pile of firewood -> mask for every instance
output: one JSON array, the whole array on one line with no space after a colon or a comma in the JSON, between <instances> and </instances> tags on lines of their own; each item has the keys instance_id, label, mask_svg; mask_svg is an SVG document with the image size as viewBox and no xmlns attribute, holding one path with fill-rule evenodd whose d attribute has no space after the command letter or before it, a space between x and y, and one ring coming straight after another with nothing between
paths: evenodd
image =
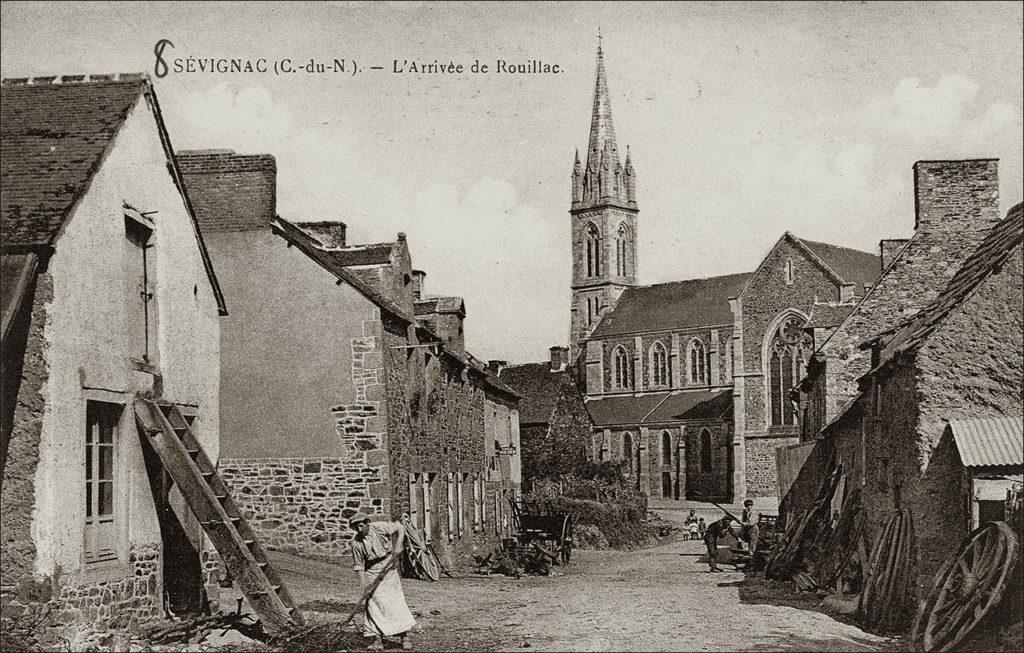
<instances>
[{"instance_id":1,"label":"pile of firewood","mask_svg":"<svg viewBox=\"0 0 1024 653\"><path fill-rule=\"evenodd\" d=\"M228 614L219 612L211 615L178 621L170 624L163 622L152 626L140 633L137 638L151 644L168 644L178 642L185 642L196 643L202 641L214 630L241 629L251 630L256 627L256 621L251 615L238 613Z\"/></svg>"},{"instance_id":2,"label":"pile of firewood","mask_svg":"<svg viewBox=\"0 0 1024 653\"><path fill-rule=\"evenodd\" d=\"M513 543L500 547L485 557L475 556L478 572L486 575L499 574L519 578L523 575L550 575L553 566L558 559L557 555L536 542L526 545L517 545Z\"/></svg>"}]
</instances>

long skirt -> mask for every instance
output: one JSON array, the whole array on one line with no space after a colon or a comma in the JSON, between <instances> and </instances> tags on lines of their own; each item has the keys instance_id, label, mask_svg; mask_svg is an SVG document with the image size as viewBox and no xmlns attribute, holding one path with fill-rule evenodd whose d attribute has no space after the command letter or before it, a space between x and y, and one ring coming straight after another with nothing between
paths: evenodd
<instances>
[{"instance_id":1,"label":"long skirt","mask_svg":"<svg viewBox=\"0 0 1024 653\"><path fill-rule=\"evenodd\" d=\"M367 608L364 615L364 634L368 636L391 636L408 632L415 624L415 620L407 604L401 584L400 576L397 568L388 571L367 602ZM375 581L386 562L382 561L367 570L370 584Z\"/></svg>"}]
</instances>

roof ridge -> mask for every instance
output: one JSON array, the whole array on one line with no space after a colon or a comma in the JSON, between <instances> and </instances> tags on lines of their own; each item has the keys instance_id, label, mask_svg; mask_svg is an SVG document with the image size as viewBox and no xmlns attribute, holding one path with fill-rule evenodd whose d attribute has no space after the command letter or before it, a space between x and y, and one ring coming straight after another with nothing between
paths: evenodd
<instances>
[{"instance_id":1,"label":"roof ridge","mask_svg":"<svg viewBox=\"0 0 1024 653\"><path fill-rule=\"evenodd\" d=\"M626 289L626 290L635 289L654 288L654 287L692 282L713 280L728 277L748 275L752 272L738 272L719 275L715 275L706 277L697 277L672 281L662 282L653 284L637 285Z\"/></svg>"},{"instance_id":2,"label":"roof ridge","mask_svg":"<svg viewBox=\"0 0 1024 653\"><path fill-rule=\"evenodd\" d=\"M15 87L34 86L38 87L58 85L112 83L124 83L145 81L150 82L149 74L145 72L124 72L126 73L89 74L47 75L24 77L13 77L3 78L0 84L5 87Z\"/></svg>"}]
</instances>

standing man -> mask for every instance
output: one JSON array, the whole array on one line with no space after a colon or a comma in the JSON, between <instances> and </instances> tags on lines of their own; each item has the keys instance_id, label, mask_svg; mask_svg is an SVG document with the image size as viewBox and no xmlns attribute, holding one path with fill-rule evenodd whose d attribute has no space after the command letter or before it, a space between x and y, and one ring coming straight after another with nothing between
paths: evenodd
<instances>
[{"instance_id":1,"label":"standing man","mask_svg":"<svg viewBox=\"0 0 1024 653\"><path fill-rule=\"evenodd\" d=\"M353 569L360 575L360 592L365 592L377 579L391 560L400 555L404 547L405 529L401 523L393 521L371 522L368 516L358 512L349 519L349 525L356 533L351 545L353 557ZM392 565L367 601L364 617L363 636L375 638L370 646L370 650L383 650L384 637L399 635L402 650L413 648L406 634L415 624L415 620L405 600L397 565Z\"/></svg>"},{"instance_id":2,"label":"standing man","mask_svg":"<svg viewBox=\"0 0 1024 653\"><path fill-rule=\"evenodd\" d=\"M734 519L727 515L723 515L722 518L709 524L705 533L704 540L707 550L710 568L708 572L718 573L722 571L717 567L718 547L718 540L729 534L736 536L729 523Z\"/></svg>"}]
</instances>

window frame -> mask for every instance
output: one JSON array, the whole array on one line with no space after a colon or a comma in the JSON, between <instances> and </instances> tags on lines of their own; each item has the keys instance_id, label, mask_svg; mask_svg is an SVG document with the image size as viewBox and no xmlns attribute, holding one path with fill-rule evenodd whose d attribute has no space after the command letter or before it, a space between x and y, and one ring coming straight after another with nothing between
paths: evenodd
<instances>
[{"instance_id":1,"label":"window frame","mask_svg":"<svg viewBox=\"0 0 1024 653\"><path fill-rule=\"evenodd\" d=\"M707 369L707 349L701 339L696 337L690 339L687 349L688 366L687 364L689 385L709 385Z\"/></svg>"},{"instance_id":2,"label":"window frame","mask_svg":"<svg viewBox=\"0 0 1024 653\"><path fill-rule=\"evenodd\" d=\"M121 434L120 422L125 406L114 402L86 399L83 485L86 506L83 516L83 568L88 569L102 568L119 564L123 548L121 534L124 517L124 480L121 473L122 462L119 453ZM109 487L107 512L103 512L101 487ZM104 442L103 425L109 428L109 441ZM103 470L104 458L108 461L109 469Z\"/></svg>"},{"instance_id":3,"label":"window frame","mask_svg":"<svg viewBox=\"0 0 1024 653\"><path fill-rule=\"evenodd\" d=\"M669 361L668 350L661 341L655 341L650 348L650 357L651 377L652 385L658 387L670 387L672 382ZM659 356L662 360L659 362Z\"/></svg>"},{"instance_id":4,"label":"window frame","mask_svg":"<svg viewBox=\"0 0 1024 653\"><path fill-rule=\"evenodd\" d=\"M624 346L618 345L613 349L612 356L612 365L613 387L617 389L629 389L632 387L629 370L629 356Z\"/></svg>"}]
</instances>

